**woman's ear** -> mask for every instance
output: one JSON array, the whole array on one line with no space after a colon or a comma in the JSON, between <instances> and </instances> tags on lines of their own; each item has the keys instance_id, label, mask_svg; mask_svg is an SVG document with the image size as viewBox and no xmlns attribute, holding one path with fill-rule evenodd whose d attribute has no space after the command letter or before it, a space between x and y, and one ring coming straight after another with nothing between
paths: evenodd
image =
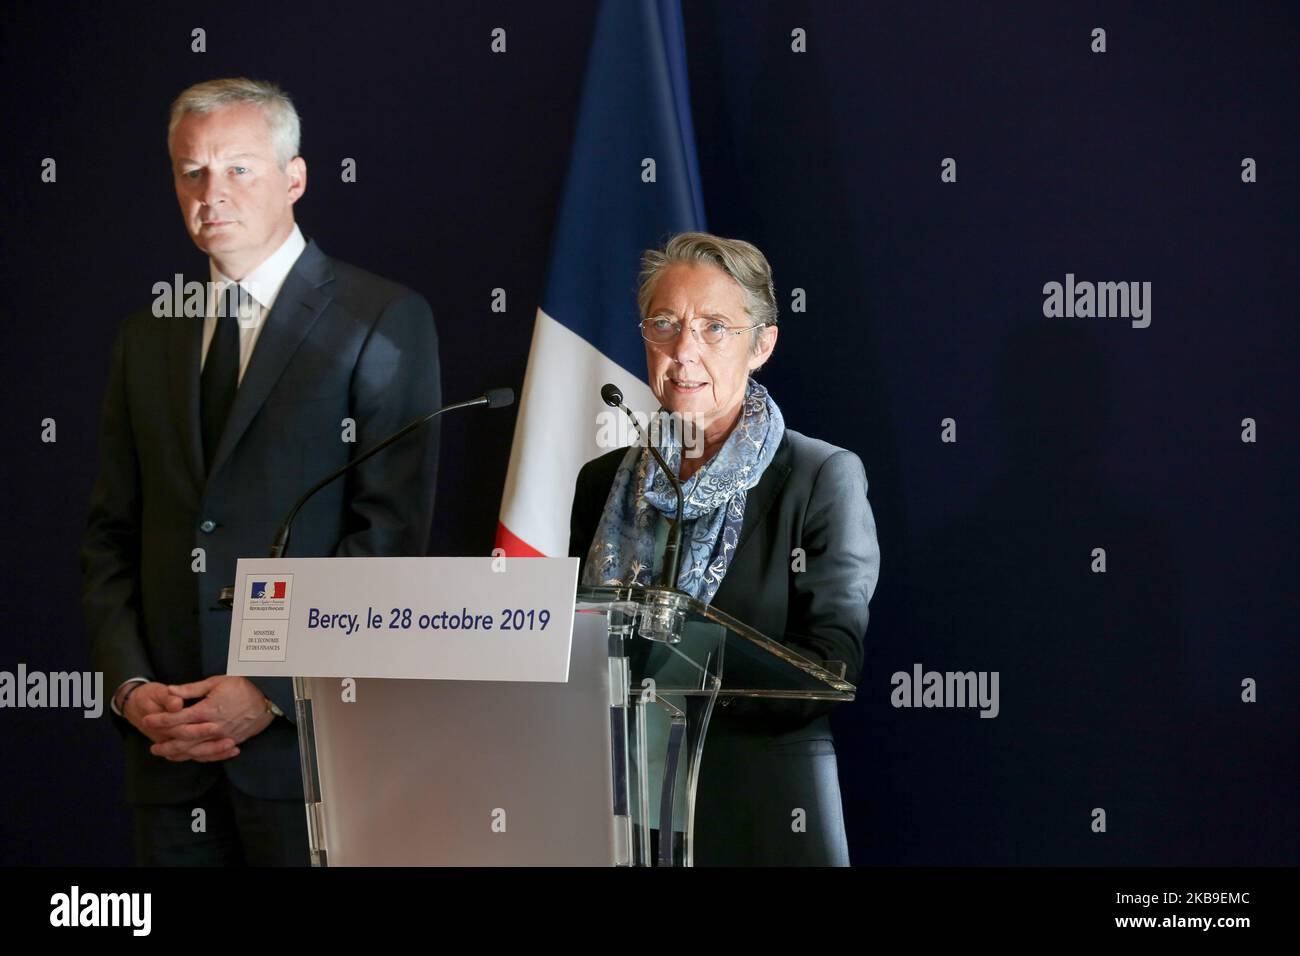
<instances>
[{"instance_id":1,"label":"woman's ear","mask_svg":"<svg viewBox=\"0 0 1300 956\"><path fill-rule=\"evenodd\" d=\"M759 336L758 347L751 355L748 362L748 367L751 372L759 370L769 359L774 349L779 333L778 326L770 325L762 328Z\"/></svg>"}]
</instances>

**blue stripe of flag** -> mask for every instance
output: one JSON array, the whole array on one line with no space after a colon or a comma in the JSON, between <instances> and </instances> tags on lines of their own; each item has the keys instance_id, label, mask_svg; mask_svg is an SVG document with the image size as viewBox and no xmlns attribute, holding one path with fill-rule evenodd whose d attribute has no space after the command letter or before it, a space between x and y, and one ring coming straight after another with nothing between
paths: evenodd
<instances>
[{"instance_id":1,"label":"blue stripe of flag","mask_svg":"<svg viewBox=\"0 0 1300 956\"><path fill-rule=\"evenodd\" d=\"M641 251L664 241L672 233L706 228L690 106L684 30L679 0L604 0L600 9L588 65L568 175L553 240L543 309L621 366L644 376L644 346L635 328L637 276ZM655 159L656 183L642 182L643 159Z\"/></svg>"}]
</instances>

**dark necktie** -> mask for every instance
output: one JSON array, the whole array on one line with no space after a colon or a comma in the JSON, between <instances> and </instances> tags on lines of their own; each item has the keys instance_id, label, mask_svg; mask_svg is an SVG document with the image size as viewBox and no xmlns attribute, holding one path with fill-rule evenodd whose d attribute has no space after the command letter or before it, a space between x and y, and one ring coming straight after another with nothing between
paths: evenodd
<instances>
[{"instance_id":1,"label":"dark necktie","mask_svg":"<svg viewBox=\"0 0 1300 956\"><path fill-rule=\"evenodd\" d=\"M238 285L232 282L223 293L215 329L202 370L200 404L202 435L205 467L210 471L215 453L235 398L238 385L240 350Z\"/></svg>"}]
</instances>

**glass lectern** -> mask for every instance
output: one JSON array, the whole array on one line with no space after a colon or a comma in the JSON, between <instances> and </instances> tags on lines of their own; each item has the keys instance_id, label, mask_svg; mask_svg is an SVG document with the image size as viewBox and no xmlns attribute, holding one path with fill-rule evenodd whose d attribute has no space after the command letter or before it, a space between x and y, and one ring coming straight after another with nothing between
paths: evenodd
<instances>
[{"instance_id":1,"label":"glass lectern","mask_svg":"<svg viewBox=\"0 0 1300 956\"><path fill-rule=\"evenodd\" d=\"M676 592L637 588L578 588L568 684L321 678L294 678L312 860L315 865L556 865L687 866L692 864L694 798L701 762L708 759L707 728L716 703L735 697L852 701L855 688L843 679L843 664L811 661L720 611Z\"/></svg>"}]
</instances>

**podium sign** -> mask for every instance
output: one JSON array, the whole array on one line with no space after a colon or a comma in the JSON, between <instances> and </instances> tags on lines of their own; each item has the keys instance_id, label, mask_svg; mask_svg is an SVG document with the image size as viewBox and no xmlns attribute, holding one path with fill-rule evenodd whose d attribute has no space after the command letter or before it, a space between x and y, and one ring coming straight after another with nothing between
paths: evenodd
<instances>
[{"instance_id":1,"label":"podium sign","mask_svg":"<svg viewBox=\"0 0 1300 956\"><path fill-rule=\"evenodd\" d=\"M578 563L577 558L496 559L490 558L359 558L242 559L238 560L227 673L244 676L431 679L467 681L562 682L568 681Z\"/></svg>"}]
</instances>

